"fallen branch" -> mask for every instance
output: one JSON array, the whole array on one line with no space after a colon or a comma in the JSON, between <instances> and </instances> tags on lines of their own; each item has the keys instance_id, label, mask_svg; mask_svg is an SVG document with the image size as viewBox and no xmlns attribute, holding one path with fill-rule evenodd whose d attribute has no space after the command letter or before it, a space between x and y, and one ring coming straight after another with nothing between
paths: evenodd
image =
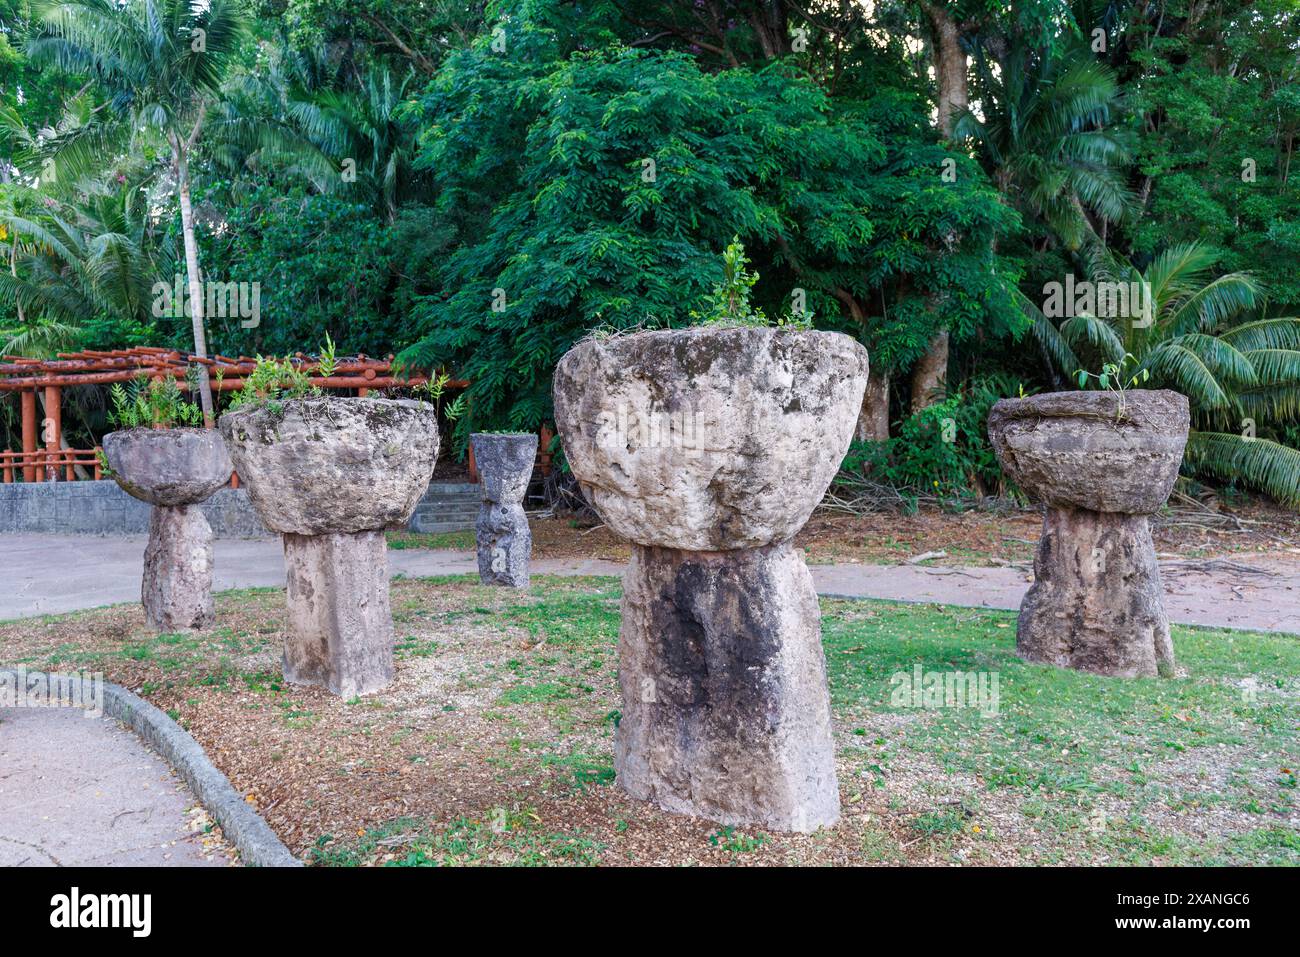
<instances>
[{"instance_id":1,"label":"fallen branch","mask_svg":"<svg viewBox=\"0 0 1300 957\"><path fill-rule=\"evenodd\" d=\"M947 552L942 550L937 551L928 551L915 556L906 560L908 564L915 565L928 560L943 558L947 558Z\"/></svg>"}]
</instances>

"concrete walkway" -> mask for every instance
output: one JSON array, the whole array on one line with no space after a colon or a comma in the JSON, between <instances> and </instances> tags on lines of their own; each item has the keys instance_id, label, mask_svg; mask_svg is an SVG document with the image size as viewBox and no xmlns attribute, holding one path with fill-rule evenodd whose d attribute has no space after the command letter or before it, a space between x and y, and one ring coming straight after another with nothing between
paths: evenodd
<instances>
[{"instance_id":1,"label":"concrete walkway","mask_svg":"<svg viewBox=\"0 0 1300 957\"><path fill-rule=\"evenodd\" d=\"M68 708L0 708L0 866L226 866L233 855L224 841L201 834L207 814L165 763L130 732L111 720Z\"/></svg>"},{"instance_id":2,"label":"concrete walkway","mask_svg":"<svg viewBox=\"0 0 1300 957\"><path fill-rule=\"evenodd\" d=\"M29 535L4 537L0 555L0 620L55 613L139 600L144 537L116 538ZM1300 633L1300 567L1295 558L1255 554L1212 563L1161 562L1168 613L1178 623ZM1033 577L1029 569L1016 567L931 567L908 565L835 564L810 566L818 592L827 596L866 597L1010 609L1017 608ZM285 578L280 540L219 540L215 543L215 588L283 586ZM391 573L411 577L468 573L478 570L471 552L409 549L389 549ZM532 566L535 574L620 575L622 564L595 560L538 560Z\"/></svg>"}]
</instances>

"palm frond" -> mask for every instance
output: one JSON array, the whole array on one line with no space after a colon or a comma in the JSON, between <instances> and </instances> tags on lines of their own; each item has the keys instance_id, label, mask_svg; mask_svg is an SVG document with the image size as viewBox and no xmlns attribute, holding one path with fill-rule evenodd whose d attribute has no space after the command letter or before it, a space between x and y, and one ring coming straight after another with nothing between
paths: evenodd
<instances>
[{"instance_id":1,"label":"palm frond","mask_svg":"<svg viewBox=\"0 0 1300 957\"><path fill-rule=\"evenodd\" d=\"M1280 502L1293 507L1300 506L1300 452L1270 440L1229 433L1193 431L1189 436L1184 462L1195 472L1226 481L1235 481L1264 492Z\"/></svg>"},{"instance_id":2,"label":"palm frond","mask_svg":"<svg viewBox=\"0 0 1300 957\"><path fill-rule=\"evenodd\" d=\"M1242 351L1248 351L1260 349L1300 349L1300 318L1279 317L1279 318L1257 320L1241 324L1219 333L1219 337Z\"/></svg>"},{"instance_id":3,"label":"palm frond","mask_svg":"<svg viewBox=\"0 0 1300 957\"><path fill-rule=\"evenodd\" d=\"M75 325L48 319L26 325L18 332L13 334L0 347L0 355L17 355L32 358L52 358L60 352L72 349L80 341L81 329ZM0 271L0 280L11 277Z\"/></svg>"},{"instance_id":4,"label":"palm frond","mask_svg":"<svg viewBox=\"0 0 1300 957\"><path fill-rule=\"evenodd\" d=\"M1126 351L1123 343L1113 327L1103 319L1092 315L1079 315L1067 319L1060 327L1061 335L1077 352L1081 344L1086 344L1097 353L1103 362L1116 363L1123 359ZM1072 375L1075 370L1068 370Z\"/></svg>"},{"instance_id":5,"label":"palm frond","mask_svg":"<svg viewBox=\"0 0 1300 957\"><path fill-rule=\"evenodd\" d=\"M1249 387L1255 385L1258 380L1256 368L1251 359L1228 343L1217 337L1194 332L1170 341L1189 350L1197 355L1211 371L1217 380L1226 386L1237 387Z\"/></svg>"},{"instance_id":6,"label":"palm frond","mask_svg":"<svg viewBox=\"0 0 1300 957\"><path fill-rule=\"evenodd\" d=\"M1015 295L1016 302L1031 323L1032 332L1040 346L1060 371L1069 376L1080 367L1080 362L1073 350L1057 328L1042 312L1037 305L1017 289Z\"/></svg>"},{"instance_id":7,"label":"palm frond","mask_svg":"<svg viewBox=\"0 0 1300 957\"><path fill-rule=\"evenodd\" d=\"M1161 343L1140 360L1138 371L1147 370L1156 383L1174 388L1188 397L1193 406L1205 410L1217 410L1229 408L1230 398L1223 386L1201 357L1191 350L1175 341Z\"/></svg>"},{"instance_id":8,"label":"palm frond","mask_svg":"<svg viewBox=\"0 0 1300 957\"><path fill-rule=\"evenodd\" d=\"M1263 293L1262 288L1254 278L1245 273L1237 272L1218 277L1181 299L1166 320L1172 332L1177 335L1194 330L1211 331L1232 318L1254 307Z\"/></svg>"}]
</instances>

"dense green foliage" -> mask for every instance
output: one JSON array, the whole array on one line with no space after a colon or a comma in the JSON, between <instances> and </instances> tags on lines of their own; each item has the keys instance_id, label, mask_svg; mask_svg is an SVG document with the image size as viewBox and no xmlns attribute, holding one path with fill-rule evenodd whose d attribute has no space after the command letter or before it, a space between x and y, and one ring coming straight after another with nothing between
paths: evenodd
<instances>
[{"instance_id":1,"label":"dense green foliage","mask_svg":"<svg viewBox=\"0 0 1300 957\"><path fill-rule=\"evenodd\" d=\"M998 398L1018 394L1020 387L1008 376L974 377L963 389L903 420L896 435L885 441L854 442L842 466L838 486L848 495L861 481L891 486L905 504L913 506L922 498L936 500L946 506L963 505L974 496L1004 492L1001 470L987 438L987 415Z\"/></svg>"},{"instance_id":2,"label":"dense green foliage","mask_svg":"<svg viewBox=\"0 0 1300 957\"><path fill-rule=\"evenodd\" d=\"M922 294L943 292L950 321L969 330L998 321L1001 283L989 270L988 245L970 239L942 258L931 250L957 231L973 237L1007 225L1010 216L970 164L951 190L936 182L944 152L933 146L918 157L892 153L860 110L838 111L820 87L786 66L705 73L689 56L628 51L556 61L540 76L534 60L502 59L486 44L453 57L423 100L420 167L430 169L439 201L432 214L459 226L434 294L423 299L415 317L423 337L406 355L414 362L448 362L473 382L474 426L486 420L530 428L549 414L549 376L562 352L591 328L687 323L721 278L720 251L738 234L765 281L755 300L770 315L787 313L798 288L820 327L851 329L888 353L914 358L929 337ZM896 308L917 314L913 323L844 318L838 295L865 302L905 275L913 289L896 299ZM547 44L549 37L527 32L515 42Z\"/></svg>"},{"instance_id":3,"label":"dense green foliage","mask_svg":"<svg viewBox=\"0 0 1300 957\"><path fill-rule=\"evenodd\" d=\"M310 194L299 188L287 193L262 184L230 202L220 235L201 229L202 246L215 274L234 281L259 282L260 315L256 326L247 326L239 316L208 319L214 349L227 355L286 354L310 349L328 334L347 352L386 352L389 345L400 339L405 318L390 311L392 287L397 283L393 234L367 204L354 202L342 194Z\"/></svg>"},{"instance_id":4,"label":"dense green foliage","mask_svg":"<svg viewBox=\"0 0 1300 957\"><path fill-rule=\"evenodd\" d=\"M0 251L0 347L21 354L153 344L237 354L289 355L331 338L342 354L399 355L406 365L467 379L453 450L475 429L536 429L551 417L550 375L563 351L591 331L721 321L793 321L858 336L873 357L875 443L848 464L896 487L960 497L997 491L1002 483L979 422L996 395L1075 386L1076 374L1133 353L1142 385L1184 390L1197 412L1188 468L1300 502L1300 368L1299 309L1300 198L1289 174L1300 123L1300 0L1171 0L1162 4L1045 0L1009 5L967 0L795 5L784 0L492 0L483 4L401 0L13 1L0 3ZM1045 315L1048 286L1067 279L1167 283L1152 327L1112 314ZM158 303L187 283L257 284L259 315L205 315Z\"/></svg>"}]
</instances>

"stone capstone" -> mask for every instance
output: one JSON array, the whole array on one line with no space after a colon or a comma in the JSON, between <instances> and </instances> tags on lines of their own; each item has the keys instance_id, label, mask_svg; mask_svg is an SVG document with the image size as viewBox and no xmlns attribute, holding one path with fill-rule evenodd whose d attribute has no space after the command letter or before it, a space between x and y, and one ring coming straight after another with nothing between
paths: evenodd
<instances>
[{"instance_id":1,"label":"stone capstone","mask_svg":"<svg viewBox=\"0 0 1300 957\"><path fill-rule=\"evenodd\" d=\"M698 328L654 331L582 341L560 360L554 378L554 404L565 455L589 502L614 532L638 544L701 550L754 547L789 540L806 522L836 473L851 441L868 375L866 349L847 335L785 328Z\"/></svg>"},{"instance_id":2,"label":"stone capstone","mask_svg":"<svg viewBox=\"0 0 1300 957\"><path fill-rule=\"evenodd\" d=\"M1017 654L1027 660L1117 677L1171 676L1175 661L1159 571L1147 517L1165 502L1176 480L1190 425L1188 400L1177 392L1138 389L1121 395L1110 392L1055 393L997 402L989 415L989 436L1005 472L1028 496L1044 504L1044 525L1034 560L1035 580L1022 603L1017 628Z\"/></svg>"},{"instance_id":3,"label":"stone capstone","mask_svg":"<svg viewBox=\"0 0 1300 957\"><path fill-rule=\"evenodd\" d=\"M212 429L157 429L138 428L110 433L103 438L102 449L117 484L131 496L156 506L179 506L202 502L230 481L232 464L221 435Z\"/></svg>"},{"instance_id":4,"label":"stone capstone","mask_svg":"<svg viewBox=\"0 0 1300 957\"><path fill-rule=\"evenodd\" d=\"M1057 507L1075 507L1097 512L1152 514L1166 501L1177 478L1190 422L1188 399L1177 392L1162 390L1139 390L1127 392L1122 401L1114 392L1062 392L998 401L989 414L988 430L1002 467L1012 481L1037 501Z\"/></svg>"},{"instance_id":5,"label":"stone capstone","mask_svg":"<svg viewBox=\"0 0 1300 957\"><path fill-rule=\"evenodd\" d=\"M529 584L528 566L531 552L531 533L522 503L531 477L536 457L538 438L535 434L501 434L477 433L471 436L480 482L482 500L475 526L479 573L482 583L524 588Z\"/></svg>"},{"instance_id":6,"label":"stone capstone","mask_svg":"<svg viewBox=\"0 0 1300 957\"><path fill-rule=\"evenodd\" d=\"M273 532L306 535L372 530L405 524L431 480L439 444L436 412L432 405L378 399L321 397L289 400L278 404L239 409L223 414L218 422L236 469L263 523Z\"/></svg>"},{"instance_id":7,"label":"stone capstone","mask_svg":"<svg viewBox=\"0 0 1300 957\"><path fill-rule=\"evenodd\" d=\"M212 587L214 566L211 527L198 505L156 506L151 509L148 541L145 552L141 596L147 624L153 630L165 633L204 629L215 619Z\"/></svg>"}]
</instances>

